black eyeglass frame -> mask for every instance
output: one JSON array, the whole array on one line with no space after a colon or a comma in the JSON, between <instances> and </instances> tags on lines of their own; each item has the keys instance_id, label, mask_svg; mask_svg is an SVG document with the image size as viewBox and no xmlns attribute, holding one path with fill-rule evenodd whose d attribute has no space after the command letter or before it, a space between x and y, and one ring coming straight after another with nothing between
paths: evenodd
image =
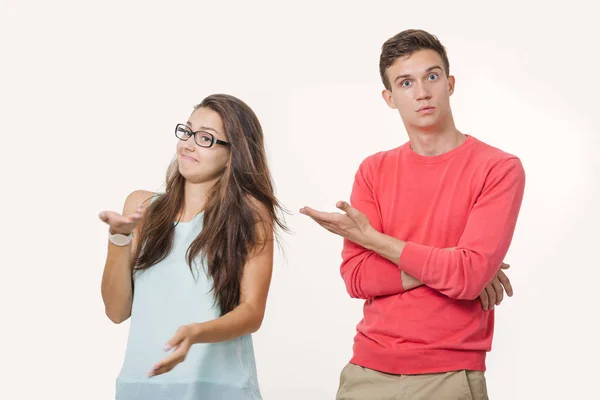
<instances>
[{"instance_id":1,"label":"black eyeglass frame","mask_svg":"<svg viewBox=\"0 0 600 400\"><path fill-rule=\"evenodd\" d=\"M188 140L190 136L194 136L194 141L198 146L206 148L210 148L214 146L214 144L218 144L226 146L230 146L230 143L216 138L212 133L202 130L193 132L187 124L180 124L182 123L176 125L175 130L175 135L179 140L186 141ZM211 143L207 146L199 143L196 139L196 133L200 133L211 136ZM186 140L178 136L178 132L180 127L185 129L189 134Z\"/></svg>"}]
</instances>

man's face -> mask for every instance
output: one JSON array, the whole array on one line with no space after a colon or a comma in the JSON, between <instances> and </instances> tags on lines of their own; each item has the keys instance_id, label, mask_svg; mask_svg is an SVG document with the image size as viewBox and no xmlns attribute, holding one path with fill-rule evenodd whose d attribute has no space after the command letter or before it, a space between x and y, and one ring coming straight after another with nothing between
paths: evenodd
<instances>
[{"instance_id":1,"label":"man's face","mask_svg":"<svg viewBox=\"0 0 600 400\"><path fill-rule=\"evenodd\" d=\"M438 128L443 129L444 125L451 113L449 99L454 89L454 76L446 77L441 56L435 51L428 49L423 49L415 52L408 56L399 58L385 71L391 86L391 91L385 89L382 94L389 107L398 109L404 123L407 128L413 127L428 130Z\"/></svg>"}]
</instances>

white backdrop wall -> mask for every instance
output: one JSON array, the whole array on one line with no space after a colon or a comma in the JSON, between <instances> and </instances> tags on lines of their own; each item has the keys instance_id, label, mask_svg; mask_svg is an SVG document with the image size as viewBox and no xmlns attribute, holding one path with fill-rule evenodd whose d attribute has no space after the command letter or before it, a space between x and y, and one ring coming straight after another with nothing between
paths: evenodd
<instances>
[{"instance_id":1,"label":"white backdrop wall","mask_svg":"<svg viewBox=\"0 0 600 400\"><path fill-rule=\"evenodd\" d=\"M334 399L341 367L349 360L355 328L360 319L362 301L349 299L339 273L341 241L296 212L305 205L333 211L336 200L348 199L354 174L361 160L374 152L398 146L408 140L398 114L383 103L377 63L382 42L405 28L423 28L437 35L446 46L457 83L452 105L458 129L521 157L527 174L526 194L513 243L507 258L516 295L497 308L494 347L488 358L488 386L491 399L593 399L600 355L597 302L600 187L598 183L598 59L595 40L600 32L586 3L504 2L491 5L477 2L369 2L356 7L344 2L259 3L255 2L149 2L1 1L0 6L0 108L3 235L0 287L3 353L1 399L113 399L114 381L122 362L129 324L113 325L105 316L99 288L106 248L106 227L95 216L103 209L121 210L126 195L135 189L162 190L165 170L175 150L174 124L185 121L194 105L213 92L230 93L243 99L256 111L263 125L278 198L293 213L286 219L294 233L283 237L283 253L277 253L266 317L261 330L254 337L260 382L265 400Z\"/></svg>"}]
</instances>

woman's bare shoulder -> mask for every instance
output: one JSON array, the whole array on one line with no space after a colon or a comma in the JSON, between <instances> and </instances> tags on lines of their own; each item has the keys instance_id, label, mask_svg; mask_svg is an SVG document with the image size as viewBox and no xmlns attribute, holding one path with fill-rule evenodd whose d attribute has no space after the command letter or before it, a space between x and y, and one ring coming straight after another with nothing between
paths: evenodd
<instances>
[{"instance_id":1,"label":"woman's bare shoulder","mask_svg":"<svg viewBox=\"0 0 600 400\"><path fill-rule=\"evenodd\" d=\"M150 201L157 193L149 191L143 190L135 190L128 195L125 201L124 208L124 213L130 213L135 211L139 205L145 208L150 202Z\"/></svg>"}]
</instances>

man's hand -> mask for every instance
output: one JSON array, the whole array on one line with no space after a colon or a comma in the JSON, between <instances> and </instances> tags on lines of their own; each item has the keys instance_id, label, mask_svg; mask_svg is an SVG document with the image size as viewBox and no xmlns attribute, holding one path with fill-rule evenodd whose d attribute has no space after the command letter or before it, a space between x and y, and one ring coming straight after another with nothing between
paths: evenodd
<instances>
[{"instance_id":1,"label":"man's hand","mask_svg":"<svg viewBox=\"0 0 600 400\"><path fill-rule=\"evenodd\" d=\"M510 268L510 264L502 263L500 270L488 285L482 292L479 297L484 310L489 310L493 309L495 305L499 305L503 301L504 295L504 290L510 298L513 294L513 289L509 279L506 275L503 270Z\"/></svg>"},{"instance_id":2,"label":"man's hand","mask_svg":"<svg viewBox=\"0 0 600 400\"><path fill-rule=\"evenodd\" d=\"M495 305L500 305L504 298L504 291L510 298L513 294L513 289L509 279L506 275L503 270L508 269L511 265L504 263L502 263L500 270L488 285L482 292L479 297L483 310L489 310L493 309ZM421 281L403 271L401 271L402 284L405 291L407 291L423 285Z\"/></svg>"},{"instance_id":3,"label":"man's hand","mask_svg":"<svg viewBox=\"0 0 600 400\"><path fill-rule=\"evenodd\" d=\"M401 271L401 274L402 286L405 291L407 291L423 285L423 282L403 271Z\"/></svg>"},{"instance_id":4,"label":"man's hand","mask_svg":"<svg viewBox=\"0 0 600 400\"><path fill-rule=\"evenodd\" d=\"M335 213L324 212L315 210L309 207L304 207L300 209L300 213L307 215L324 228L333 233L343 237L363 247L368 248L373 234L376 232L365 215L358 210L352 207L346 201L340 201L335 204L337 208L345 212L345 214L335 212Z\"/></svg>"}]
</instances>

